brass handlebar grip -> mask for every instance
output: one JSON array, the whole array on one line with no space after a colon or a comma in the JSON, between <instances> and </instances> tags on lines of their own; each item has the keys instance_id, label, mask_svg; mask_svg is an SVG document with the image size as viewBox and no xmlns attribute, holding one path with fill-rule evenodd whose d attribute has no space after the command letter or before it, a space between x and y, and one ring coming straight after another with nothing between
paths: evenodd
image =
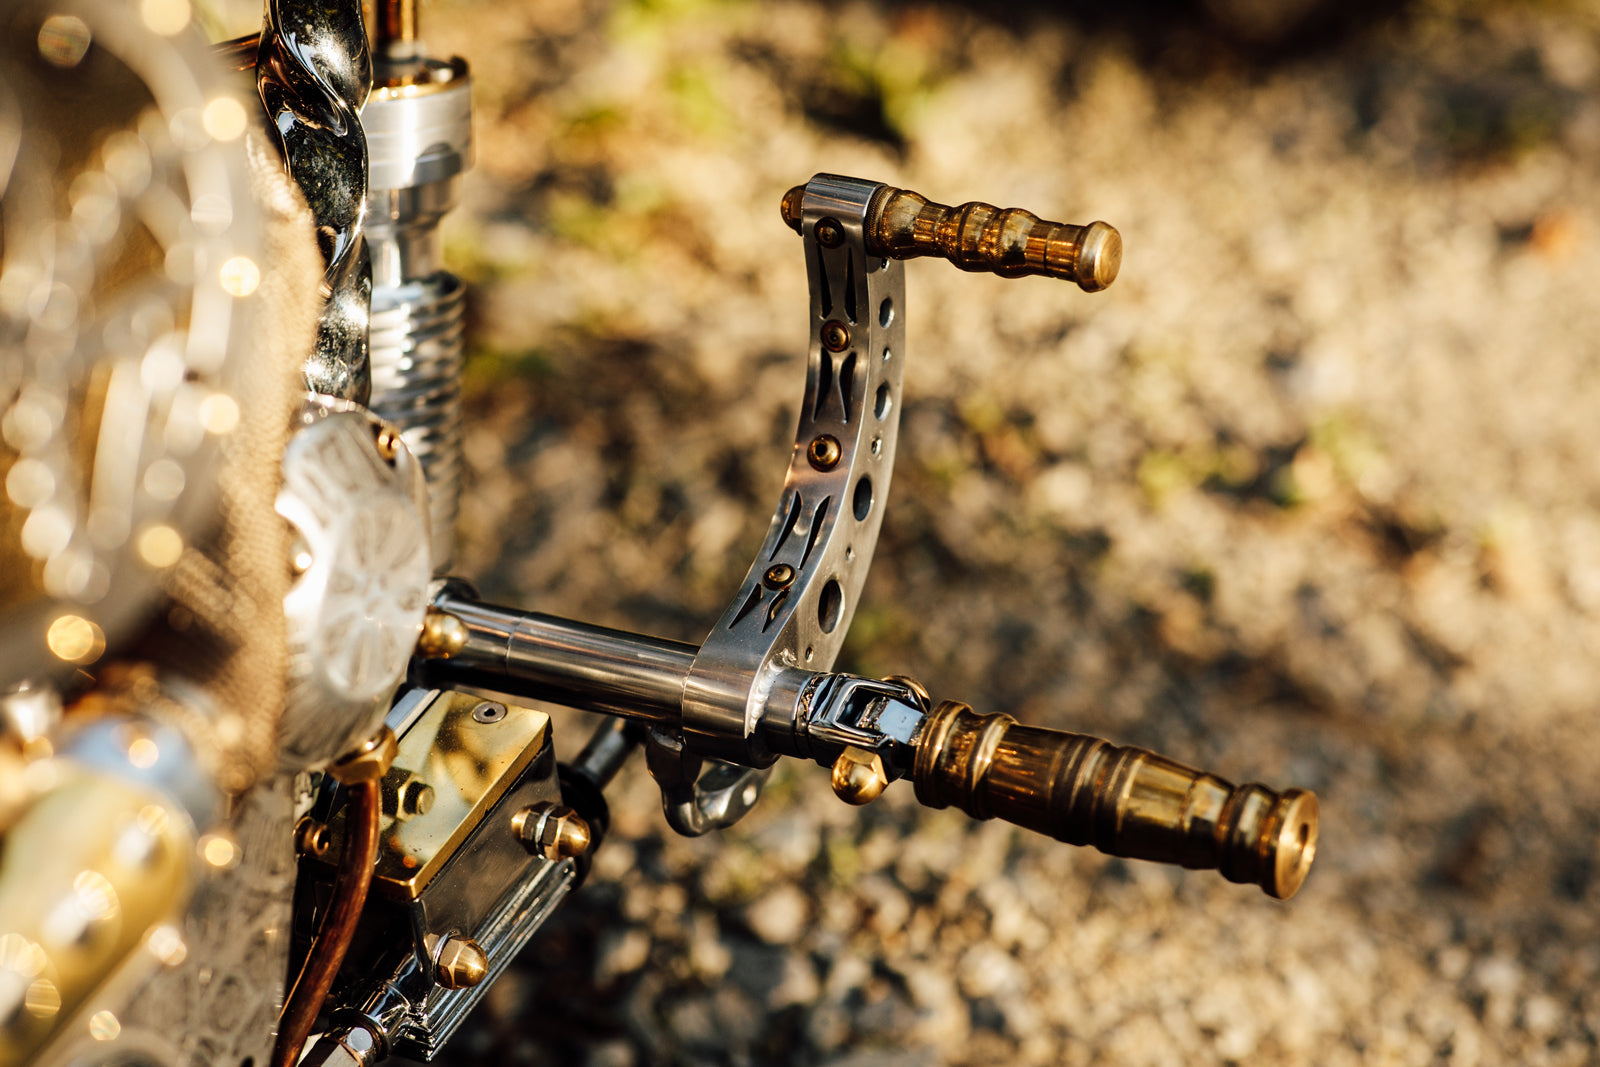
<instances>
[{"instance_id":1,"label":"brass handlebar grip","mask_svg":"<svg viewBox=\"0 0 1600 1067\"><path fill-rule=\"evenodd\" d=\"M919 802L936 809L954 805L979 820L996 817L1074 845L1091 845L1107 854L1176 864L1191 869L1215 869L1231 882L1258 885L1271 897L1287 900L1301 887L1314 858L1318 824L1316 795L1297 788L1278 793L1257 784L1238 786L1143 749L1117 746L1090 736L1020 725L1008 715L979 715L964 703L944 702L928 717L917 745L912 777Z\"/></svg>"},{"instance_id":2,"label":"brass handlebar grip","mask_svg":"<svg viewBox=\"0 0 1600 1067\"><path fill-rule=\"evenodd\" d=\"M1118 230L1101 220L1082 226L1050 222L1019 208L1004 209L973 201L952 207L935 203L912 191L883 187L875 196L869 210L865 240L868 252L897 260L937 255L965 271L993 273L1006 278L1036 275L1072 280L1087 292L1097 292L1111 285L1120 270L1123 244ZM780 209L786 224L800 233L804 186L795 186L784 195Z\"/></svg>"}]
</instances>

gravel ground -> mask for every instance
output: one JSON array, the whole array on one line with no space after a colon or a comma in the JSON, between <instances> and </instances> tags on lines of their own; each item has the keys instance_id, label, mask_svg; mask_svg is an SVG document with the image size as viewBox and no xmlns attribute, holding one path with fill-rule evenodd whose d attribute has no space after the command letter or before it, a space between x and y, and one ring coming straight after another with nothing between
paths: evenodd
<instances>
[{"instance_id":1,"label":"gravel ground","mask_svg":"<svg viewBox=\"0 0 1600 1067\"><path fill-rule=\"evenodd\" d=\"M440 0L423 26L436 48L469 55L479 84L479 160L447 243L476 291L462 570L488 594L571 617L698 641L734 590L776 502L802 382L806 296L800 245L777 217L781 191L821 169L882 179L948 202L977 198L1120 228L1128 251L1118 284L1091 298L1062 283L969 276L926 260L908 267L909 339L901 458L876 565L840 666L872 675L901 670L979 708L1149 746L1233 778L1315 788L1322 800L1322 844L1310 882L1289 905L1207 875L1124 862L916 805L903 785L860 812L834 800L818 767L787 767L753 816L716 839L680 840L666 829L641 761L625 772L591 883L558 915L446 1058L449 1063L1115 1064L1579 1064L1600 1061L1599 755L1593 711L1600 680L1599 233L1600 18L1577 4L1415 3L1397 14L1318 22L1317 4L1155 4L1156 18L1080 16L1021 6L1000 20L963 5ZM557 737L574 752L584 724L574 715Z\"/></svg>"}]
</instances>

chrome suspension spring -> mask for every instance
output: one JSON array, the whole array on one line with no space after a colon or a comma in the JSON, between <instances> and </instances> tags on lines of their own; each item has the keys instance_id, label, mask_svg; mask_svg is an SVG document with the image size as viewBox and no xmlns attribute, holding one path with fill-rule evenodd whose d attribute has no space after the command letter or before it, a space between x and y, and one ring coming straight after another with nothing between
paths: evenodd
<instances>
[{"instance_id":1,"label":"chrome suspension spring","mask_svg":"<svg viewBox=\"0 0 1600 1067\"><path fill-rule=\"evenodd\" d=\"M443 270L422 279L375 289L371 321L372 408L376 414L397 426L410 450L422 463L428 487L434 567L443 568L450 560L459 501L461 416L460 412L463 345L464 286L459 278Z\"/></svg>"}]
</instances>

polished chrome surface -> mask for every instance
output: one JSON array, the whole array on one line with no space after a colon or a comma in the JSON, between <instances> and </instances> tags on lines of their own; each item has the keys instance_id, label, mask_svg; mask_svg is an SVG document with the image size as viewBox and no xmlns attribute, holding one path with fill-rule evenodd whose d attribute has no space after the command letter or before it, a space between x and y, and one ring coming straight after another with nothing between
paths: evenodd
<instances>
[{"instance_id":1,"label":"polished chrome surface","mask_svg":"<svg viewBox=\"0 0 1600 1067\"><path fill-rule=\"evenodd\" d=\"M420 665L423 675L435 684L474 686L583 709L640 718L670 726L678 722L683 685L695 656L695 646L492 605L479 601L467 584L452 580L436 584L432 606L460 620L467 630L467 642L447 659L434 659Z\"/></svg>"},{"instance_id":2,"label":"polished chrome surface","mask_svg":"<svg viewBox=\"0 0 1600 1067\"><path fill-rule=\"evenodd\" d=\"M1050 222L1019 208L1001 209L983 202L968 202L952 207L932 202L912 191L883 187L872 205L865 234L868 252L899 259L933 256L945 259L962 270L992 273L1005 277L1036 275L1074 281L1086 292L1102 291L1115 281L1122 262L1122 242L1118 230L1101 220L1082 226ZM786 193L781 204L784 220L799 233L802 228L804 187L798 186Z\"/></svg>"},{"instance_id":3,"label":"polished chrome surface","mask_svg":"<svg viewBox=\"0 0 1600 1067\"><path fill-rule=\"evenodd\" d=\"M283 460L284 478L276 509L296 530L291 564L299 573L284 601L290 647L289 694L280 736L283 766L301 769L335 757L372 734L381 721L421 633L431 566L421 468L402 446L386 461L377 444L384 425L355 405L313 398L306 403Z\"/></svg>"},{"instance_id":4,"label":"polished chrome surface","mask_svg":"<svg viewBox=\"0 0 1600 1067\"><path fill-rule=\"evenodd\" d=\"M820 174L804 188L802 222L811 298L811 342L806 387L785 487L764 543L729 608L701 646L684 691L682 729L687 751L741 763L770 763L757 728L774 676L784 669L827 671L843 643L873 555L887 497L895 452L905 357L903 266L865 251L864 226L878 183ZM778 565L792 569L775 589L768 578Z\"/></svg>"},{"instance_id":5,"label":"polished chrome surface","mask_svg":"<svg viewBox=\"0 0 1600 1067\"><path fill-rule=\"evenodd\" d=\"M381 190L392 191L444 182L469 168L473 157L470 86L471 82L466 62L457 58L449 60L377 61L374 70L375 87L361 116L369 150L369 196Z\"/></svg>"},{"instance_id":6,"label":"polished chrome surface","mask_svg":"<svg viewBox=\"0 0 1600 1067\"><path fill-rule=\"evenodd\" d=\"M30 676L60 680L97 663L155 609L156 592L215 517L221 443L239 427L244 367L229 353L260 328L254 291L268 269L242 145L248 105L216 66L184 6L152 20L136 5L106 0L13 0L0 7L0 383L0 685Z\"/></svg>"},{"instance_id":7,"label":"polished chrome surface","mask_svg":"<svg viewBox=\"0 0 1600 1067\"><path fill-rule=\"evenodd\" d=\"M1140 748L1115 746L1098 738L1020 725L1008 715L978 715L967 705L947 701L932 712L919 740L913 777L919 801L934 808L954 805L977 819L996 817L1075 845L1090 845L1112 855L1171 863L1192 869L1216 869L1229 881L1258 885L1270 896L1286 900L1300 888L1314 859L1319 809L1314 794L1295 788L1278 793L1257 784L1238 786Z\"/></svg>"},{"instance_id":8,"label":"polished chrome surface","mask_svg":"<svg viewBox=\"0 0 1600 1067\"><path fill-rule=\"evenodd\" d=\"M273 135L313 214L326 269L327 297L315 350L307 356L303 369L307 388L316 393L366 404L370 394L369 317L372 285L370 260L362 230L366 199L368 155L359 115L371 89L372 68L360 0L268 0L256 66L257 90Z\"/></svg>"},{"instance_id":9,"label":"polished chrome surface","mask_svg":"<svg viewBox=\"0 0 1600 1067\"><path fill-rule=\"evenodd\" d=\"M427 482L433 569L445 568L452 556L460 490L461 372L464 357L463 326L465 290L458 277L440 270L419 278L410 277L404 264L397 271L404 280L395 285L379 284L374 288L371 325L372 409L399 428L410 451L421 463ZM372 235L373 251L386 259L391 247L381 241L375 225Z\"/></svg>"},{"instance_id":10,"label":"polished chrome surface","mask_svg":"<svg viewBox=\"0 0 1600 1067\"><path fill-rule=\"evenodd\" d=\"M455 204L459 176L472 162L471 81L464 61L421 58L414 2L380 4L374 29L376 86L361 115L369 152L366 232L373 265L371 348L373 410L399 427L411 451L422 463L428 484L434 568L441 572L452 558L460 489L461 377L464 354L464 287L460 279L442 268L439 223Z\"/></svg>"}]
</instances>

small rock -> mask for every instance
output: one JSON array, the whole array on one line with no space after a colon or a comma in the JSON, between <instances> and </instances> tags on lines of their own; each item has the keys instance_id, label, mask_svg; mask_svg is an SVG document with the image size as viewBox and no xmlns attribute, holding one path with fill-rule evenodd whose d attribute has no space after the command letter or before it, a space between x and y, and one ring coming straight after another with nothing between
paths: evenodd
<instances>
[{"instance_id":1,"label":"small rock","mask_svg":"<svg viewBox=\"0 0 1600 1067\"><path fill-rule=\"evenodd\" d=\"M732 955L728 948L721 942L715 921L708 916L696 915L692 921L688 952L690 966L697 975L709 979L720 978L728 969L732 961Z\"/></svg>"},{"instance_id":2,"label":"small rock","mask_svg":"<svg viewBox=\"0 0 1600 1067\"><path fill-rule=\"evenodd\" d=\"M1024 977L1020 966L1012 956L991 943L981 942L966 951L959 966L959 981L962 992L970 998L992 997L1013 993L1022 988Z\"/></svg>"},{"instance_id":3,"label":"small rock","mask_svg":"<svg viewBox=\"0 0 1600 1067\"><path fill-rule=\"evenodd\" d=\"M801 890L790 884L781 884L746 907L745 918L751 929L760 939L770 944L789 944L797 939L805 927L809 913L809 900Z\"/></svg>"},{"instance_id":4,"label":"small rock","mask_svg":"<svg viewBox=\"0 0 1600 1067\"><path fill-rule=\"evenodd\" d=\"M647 961L653 941L647 932L636 927L628 927L621 930L608 931L601 941L595 965L595 980L598 985L604 985L619 977L638 971Z\"/></svg>"},{"instance_id":5,"label":"small rock","mask_svg":"<svg viewBox=\"0 0 1600 1067\"><path fill-rule=\"evenodd\" d=\"M769 1005L775 1008L798 1004L812 1003L819 994L820 988L815 969L808 959L794 953L786 953L783 960L782 976L769 997Z\"/></svg>"}]
</instances>

